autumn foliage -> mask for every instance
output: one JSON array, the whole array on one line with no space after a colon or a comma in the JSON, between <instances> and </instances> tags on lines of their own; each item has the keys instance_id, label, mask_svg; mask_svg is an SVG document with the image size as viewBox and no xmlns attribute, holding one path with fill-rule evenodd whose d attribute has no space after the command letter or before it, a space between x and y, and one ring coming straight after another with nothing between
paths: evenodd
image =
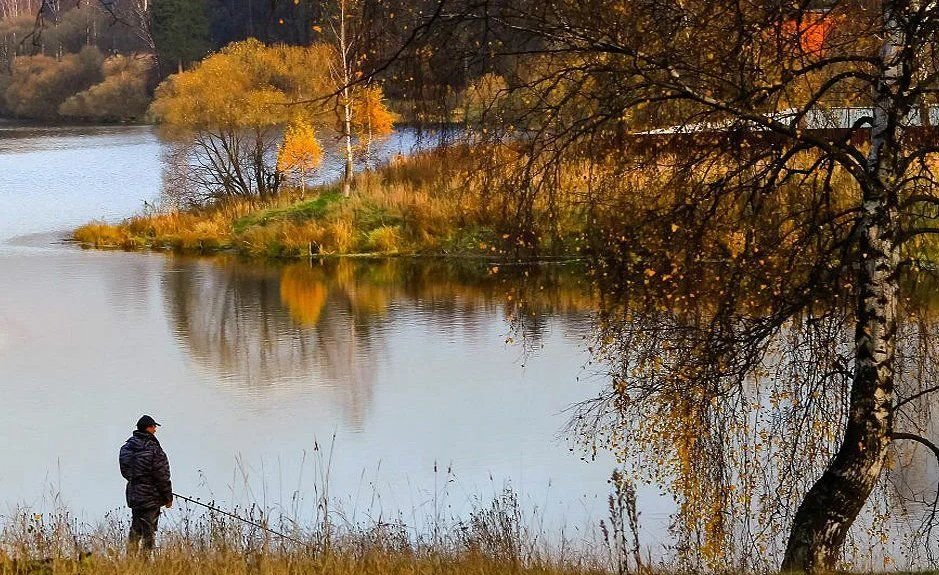
<instances>
[{"instance_id":1,"label":"autumn foliage","mask_svg":"<svg viewBox=\"0 0 939 575\"><path fill-rule=\"evenodd\" d=\"M286 124L293 115L311 113L309 108L286 106L291 102L319 97L327 93L329 54L322 46L299 47L293 46L266 46L255 39L232 44L207 58L193 69L172 76L158 88L151 112L156 119L169 128L186 131L230 129L253 129Z\"/></svg>"},{"instance_id":2,"label":"autumn foliage","mask_svg":"<svg viewBox=\"0 0 939 575\"><path fill-rule=\"evenodd\" d=\"M361 150L367 163L371 158L372 141L392 133L396 116L385 106L383 91L379 86L369 86L364 89L353 93L353 104L352 125L353 135L358 138Z\"/></svg>"},{"instance_id":3,"label":"autumn foliage","mask_svg":"<svg viewBox=\"0 0 939 575\"><path fill-rule=\"evenodd\" d=\"M104 60L101 69L104 79L91 87L68 98L58 108L59 114L66 117L110 121L134 120L143 118L150 100L147 88L147 77L154 63L150 56L134 56L114 55Z\"/></svg>"},{"instance_id":4,"label":"autumn foliage","mask_svg":"<svg viewBox=\"0 0 939 575\"><path fill-rule=\"evenodd\" d=\"M335 53L326 45L299 46L265 45L254 39L229 45L192 69L172 76L157 89L150 114L164 127L164 133L185 149L179 155L187 158L186 179L194 192L187 196L191 204L233 197L247 198L276 196L285 176L293 176L302 185L320 163L324 152L318 133L335 130L335 117L329 105L329 96L334 89L330 69ZM395 118L384 105L381 88L375 86L356 92L362 95L354 103L361 112L357 116L356 135L364 141L390 133Z\"/></svg>"},{"instance_id":5,"label":"autumn foliage","mask_svg":"<svg viewBox=\"0 0 939 575\"><path fill-rule=\"evenodd\" d=\"M278 170L286 174L294 173L301 184L301 188L305 188L306 177L321 163L323 151L316 136L316 131L310 123L301 119L288 126L284 133L283 142L278 153L277 164Z\"/></svg>"}]
</instances>

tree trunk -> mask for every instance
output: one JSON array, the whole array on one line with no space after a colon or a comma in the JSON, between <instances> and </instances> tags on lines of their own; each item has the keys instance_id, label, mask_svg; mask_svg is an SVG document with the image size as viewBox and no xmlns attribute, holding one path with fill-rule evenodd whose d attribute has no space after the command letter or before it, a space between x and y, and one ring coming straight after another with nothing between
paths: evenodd
<instances>
[{"instance_id":1,"label":"tree trunk","mask_svg":"<svg viewBox=\"0 0 939 575\"><path fill-rule=\"evenodd\" d=\"M371 161L371 155L373 136L372 130L371 113L367 113L366 122L365 144L364 155L364 170L367 171L370 169Z\"/></svg>"},{"instance_id":2,"label":"tree trunk","mask_svg":"<svg viewBox=\"0 0 939 575\"><path fill-rule=\"evenodd\" d=\"M344 96L344 129L345 151L345 163L343 179L343 195L348 198L351 194L351 184L354 174L354 161L352 139L352 113L351 104L348 95ZM348 87L343 92L347 94Z\"/></svg>"},{"instance_id":3,"label":"tree trunk","mask_svg":"<svg viewBox=\"0 0 939 575\"><path fill-rule=\"evenodd\" d=\"M813 485L796 512L781 570L815 573L833 570L839 560L848 532L878 481L886 459L893 426L892 407L894 396L894 364L897 322L898 269L899 263L897 197L900 178L896 170L899 144L897 120L904 118L905 110L897 110L896 90L901 72L900 58L903 39L893 2L885 1L883 7L887 32L882 54L882 77L877 87L866 181L862 182L863 204L859 224L855 348L855 363L847 423L842 444L823 476Z\"/></svg>"},{"instance_id":4,"label":"tree trunk","mask_svg":"<svg viewBox=\"0 0 939 575\"><path fill-rule=\"evenodd\" d=\"M782 571L803 571L814 573L834 570L850 527L862 509L881 474L891 439L894 384L894 358L896 331L898 249L895 240L896 211L889 199L893 192L882 190L875 194L866 194L859 250L868 256L861 264L858 276L855 370L850 399L849 416L841 446L825 473L811 488L796 513L782 566Z\"/></svg>"},{"instance_id":5,"label":"tree trunk","mask_svg":"<svg viewBox=\"0 0 939 575\"><path fill-rule=\"evenodd\" d=\"M354 174L354 163L352 139L353 106L352 97L352 60L350 53L350 48L346 33L347 23L346 0L340 0L339 5L340 10L338 35L340 62L342 69L342 77L343 135L345 147L345 164L342 185L343 196L348 198L351 194L351 186Z\"/></svg>"}]
</instances>

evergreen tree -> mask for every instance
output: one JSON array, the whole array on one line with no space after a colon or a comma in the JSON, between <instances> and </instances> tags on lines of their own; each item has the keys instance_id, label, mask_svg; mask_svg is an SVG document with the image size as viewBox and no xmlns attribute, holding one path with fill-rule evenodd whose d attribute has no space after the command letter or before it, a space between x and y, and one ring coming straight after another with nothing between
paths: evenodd
<instances>
[{"instance_id":1,"label":"evergreen tree","mask_svg":"<svg viewBox=\"0 0 939 575\"><path fill-rule=\"evenodd\" d=\"M151 9L151 19L152 33L162 74L172 71L182 71L189 64L200 59L211 50L209 31L209 22L203 0L154 0Z\"/></svg>"}]
</instances>

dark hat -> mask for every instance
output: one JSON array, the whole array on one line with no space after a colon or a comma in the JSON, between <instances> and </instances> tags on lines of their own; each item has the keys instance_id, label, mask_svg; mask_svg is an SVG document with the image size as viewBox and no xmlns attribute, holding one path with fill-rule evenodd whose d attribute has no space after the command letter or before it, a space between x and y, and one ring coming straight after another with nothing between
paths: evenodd
<instances>
[{"instance_id":1,"label":"dark hat","mask_svg":"<svg viewBox=\"0 0 939 575\"><path fill-rule=\"evenodd\" d=\"M151 416L147 415L143 415L137 422L137 430L144 430L151 426L161 426Z\"/></svg>"}]
</instances>

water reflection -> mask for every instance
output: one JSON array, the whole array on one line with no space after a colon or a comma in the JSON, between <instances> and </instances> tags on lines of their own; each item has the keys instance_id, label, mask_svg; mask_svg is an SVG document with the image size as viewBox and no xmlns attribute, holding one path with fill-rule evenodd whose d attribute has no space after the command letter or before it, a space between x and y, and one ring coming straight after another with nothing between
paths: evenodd
<instances>
[{"instance_id":1,"label":"water reflection","mask_svg":"<svg viewBox=\"0 0 939 575\"><path fill-rule=\"evenodd\" d=\"M45 126L41 125L7 124L0 122L0 154L23 154L38 151L83 150L105 150L117 147L134 146L150 146L152 142L152 127L148 126Z\"/></svg>"},{"instance_id":2,"label":"water reflection","mask_svg":"<svg viewBox=\"0 0 939 575\"><path fill-rule=\"evenodd\" d=\"M581 338L589 327L590 293L571 271L484 265L371 261L257 266L226 258L195 260L160 255L81 251L53 244L68 229L99 217L116 222L159 198L162 145L149 127L0 128L0 428L6 433L0 444L0 488L4 505L42 502L43 495L54 490L75 513L94 523L110 509L122 509L123 479L115 473L112 448L127 437L128 414L153 411L167 423L161 433L172 457L178 489L229 506L258 500L234 491L235 457L253 467L251 484L288 499L295 488L309 494L309 476L297 477L312 443L337 433L338 454L333 463L334 495L345 502L374 487L382 496L376 515L411 511L436 495L435 462L450 462L460 482L453 485L452 512L459 515L472 493L485 497L506 480L533 506L546 511L546 530L594 525L604 513L610 462L584 464L559 437L568 405L594 393L595 387L575 383L587 358ZM661 541L669 505L661 505L654 488L642 508L646 540ZM410 150L417 135L403 133L388 140L389 154ZM526 356L520 346L502 343L512 336L544 350Z\"/></svg>"},{"instance_id":3,"label":"water reflection","mask_svg":"<svg viewBox=\"0 0 939 575\"><path fill-rule=\"evenodd\" d=\"M730 565L741 571L774 570L783 553L794 513L808 489L825 470L841 442L847 417L854 353L850 285L819 298L797 314L774 318L766 296L747 292L738 300L727 303L728 283L719 273L711 281L651 282L642 270L637 276L618 278L619 285L603 286L595 344L596 359L607 365L610 384L598 397L583 403L571 427L591 446L614 449L632 476L667 488L679 506L671 525L676 556L683 568L721 570ZM893 442L887 470L849 534L844 560L854 568L882 570L896 566L909 569L936 566L939 552L934 535L939 529L936 456L913 441ZM935 438L939 429L932 415L938 397L928 393L939 379L939 322L936 280L925 275L906 275L897 348L895 431Z\"/></svg>"},{"instance_id":4,"label":"water reflection","mask_svg":"<svg viewBox=\"0 0 939 575\"><path fill-rule=\"evenodd\" d=\"M520 266L507 269L478 262L392 260L319 260L284 265L248 263L231 256L206 259L175 258L168 261L162 281L166 308L175 333L193 359L219 377L226 384L264 394L264 389L324 390L349 426L362 427L371 405L376 374L390 358L389 345L397 321L426 323L444 336L482 337L493 313L512 322L505 325L506 340L520 337L529 346L538 347L548 330L548 322L558 317L564 326L582 335L595 301L586 281L576 271L559 266Z\"/></svg>"}]
</instances>

